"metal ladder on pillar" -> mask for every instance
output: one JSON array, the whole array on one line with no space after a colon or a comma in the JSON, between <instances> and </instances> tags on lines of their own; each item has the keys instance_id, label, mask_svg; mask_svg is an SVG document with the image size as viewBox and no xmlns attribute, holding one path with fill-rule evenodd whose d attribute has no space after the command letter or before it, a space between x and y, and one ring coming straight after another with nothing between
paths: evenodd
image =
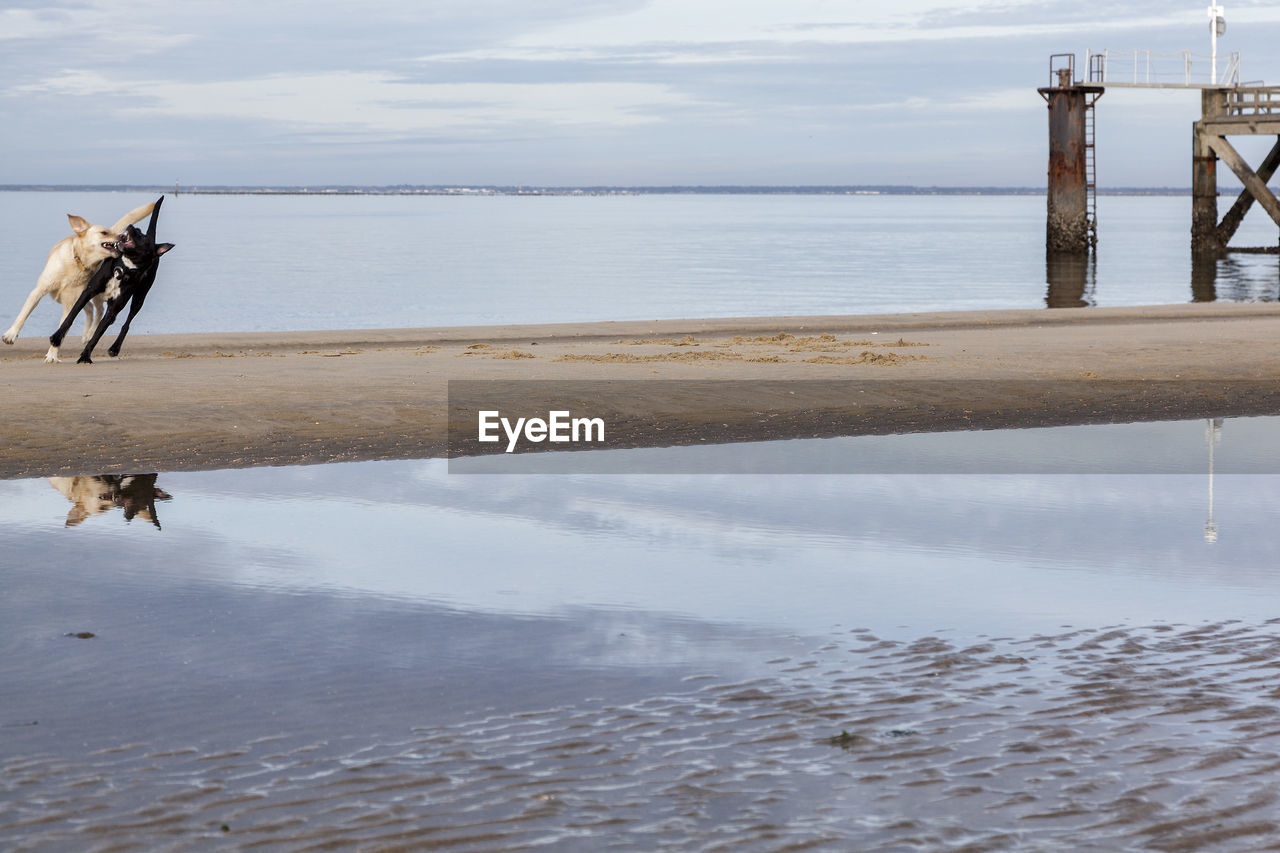
<instances>
[{"instance_id":1,"label":"metal ladder on pillar","mask_svg":"<svg viewBox=\"0 0 1280 853\"><path fill-rule=\"evenodd\" d=\"M1094 103L1091 99L1087 104L1085 110L1085 136L1084 145L1085 149L1086 189L1086 213L1088 232L1088 240L1090 248L1096 247L1098 234L1097 225L1097 202L1096 191L1097 185L1096 174L1095 119Z\"/></svg>"}]
</instances>

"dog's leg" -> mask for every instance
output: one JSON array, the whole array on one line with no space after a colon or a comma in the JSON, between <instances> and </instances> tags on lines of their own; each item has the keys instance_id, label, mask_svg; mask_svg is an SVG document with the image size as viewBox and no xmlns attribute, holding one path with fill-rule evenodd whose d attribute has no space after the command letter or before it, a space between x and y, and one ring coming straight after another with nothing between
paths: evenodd
<instances>
[{"instance_id":1,"label":"dog's leg","mask_svg":"<svg viewBox=\"0 0 1280 853\"><path fill-rule=\"evenodd\" d=\"M46 288L38 284L28 297L13 324L0 338L6 344L14 344L23 326L30 315L46 292Z\"/></svg>"},{"instance_id":2,"label":"dog's leg","mask_svg":"<svg viewBox=\"0 0 1280 853\"><path fill-rule=\"evenodd\" d=\"M55 362L59 360L58 349L76 318L83 309L89 317L93 316L93 306L100 304L102 295L113 274L113 266L105 263L97 269L87 284L70 306L64 305L64 313L60 325L50 337L51 348L46 356L46 362ZM85 341L89 338L88 318L86 324Z\"/></svg>"},{"instance_id":3,"label":"dog's leg","mask_svg":"<svg viewBox=\"0 0 1280 853\"><path fill-rule=\"evenodd\" d=\"M50 338L50 346L45 357L45 363L60 363L60 344L63 336L74 320L76 314L72 306L65 306L59 328Z\"/></svg>"},{"instance_id":4,"label":"dog's leg","mask_svg":"<svg viewBox=\"0 0 1280 853\"><path fill-rule=\"evenodd\" d=\"M105 311L91 339L86 343L77 363L82 364L92 364L91 353L105 332L115 320L128 295L120 294L107 302Z\"/></svg>"},{"instance_id":5,"label":"dog's leg","mask_svg":"<svg viewBox=\"0 0 1280 853\"><path fill-rule=\"evenodd\" d=\"M88 319L94 315L93 306L101 301L100 297L110 274L109 270L104 273L104 267L96 272L88 284L79 294L76 300L69 306L64 306L64 312L61 323L58 328L50 337L51 344L55 347L59 347L80 311L84 310L87 316L84 340L88 339L90 330Z\"/></svg>"},{"instance_id":6,"label":"dog's leg","mask_svg":"<svg viewBox=\"0 0 1280 853\"><path fill-rule=\"evenodd\" d=\"M117 338L108 350L108 355L112 357L118 357L123 342L130 328L131 321L140 310L145 300L148 290L141 288L135 291L131 299L127 317Z\"/></svg>"},{"instance_id":7,"label":"dog's leg","mask_svg":"<svg viewBox=\"0 0 1280 853\"><path fill-rule=\"evenodd\" d=\"M130 289L130 305L128 315L116 340L108 350L108 354L112 357L118 356L125 338L130 330L131 322L141 309L149 292L155 281L159 258L174 248L173 244L167 243L156 244L156 258L142 271ZM155 223L154 213L151 224L153 231ZM157 210L163 197L156 203Z\"/></svg>"},{"instance_id":8,"label":"dog's leg","mask_svg":"<svg viewBox=\"0 0 1280 853\"><path fill-rule=\"evenodd\" d=\"M87 342L91 335L92 331L101 315L101 298L92 298L84 305L83 309L85 322L82 334L82 343Z\"/></svg>"}]
</instances>

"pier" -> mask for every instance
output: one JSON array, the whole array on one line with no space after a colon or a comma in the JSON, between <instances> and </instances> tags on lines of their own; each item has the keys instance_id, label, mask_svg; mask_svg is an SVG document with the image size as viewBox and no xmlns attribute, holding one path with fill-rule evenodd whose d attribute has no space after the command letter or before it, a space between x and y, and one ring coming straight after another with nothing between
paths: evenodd
<instances>
[{"instance_id":1,"label":"pier","mask_svg":"<svg viewBox=\"0 0 1280 853\"><path fill-rule=\"evenodd\" d=\"M1201 119L1193 124L1193 173L1192 251L1201 255L1220 254L1228 249L1228 242L1255 201L1280 228L1280 202L1267 185L1280 162L1280 87L1242 86L1234 88L1205 88L1201 97ZM1277 140L1255 172L1226 138L1234 135L1275 135ZM1217 163L1219 159L1227 165L1245 187L1223 218L1218 220Z\"/></svg>"},{"instance_id":2,"label":"pier","mask_svg":"<svg viewBox=\"0 0 1280 853\"><path fill-rule=\"evenodd\" d=\"M1049 147L1047 193L1046 251L1049 256L1089 254L1097 245L1095 104L1108 88L1174 88L1200 91L1201 118L1193 123L1191 248L1195 257L1218 257L1228 251L1277 251L1277 247L1233 247L1228 244L1253 204L1258 204L1280 228L1280 201L1267 184L1280 165L1280 87L1239 83L1239 55L1230 54L1219 82L1216 46L1208 82L1193 82L1191 53L1158 55L1142 51L1121 53L1106 51L1087 56L1088 79L1077 79L1074 53L1050 56L1050 85L1037 90L1047 103L1049 116ZM1228 136L1276 136L1276 142L1256 169L1252 167L1230 142ZM1217 170L1221 160L1240 181L1244 188L1225 215L1219 218ZM1173 57L1179 69L1174 76L1153 69L1153 59Z\"/></svg>"}]
</instances>

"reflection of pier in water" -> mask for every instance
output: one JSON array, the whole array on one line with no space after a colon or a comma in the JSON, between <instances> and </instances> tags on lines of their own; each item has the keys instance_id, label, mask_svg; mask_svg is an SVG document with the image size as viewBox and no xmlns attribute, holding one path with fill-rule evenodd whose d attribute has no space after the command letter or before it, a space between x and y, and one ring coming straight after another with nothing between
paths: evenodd
<instances>
[{"instance_id":1,"label":"reflection of pier in water","mask_svg":"<svg viewBox=\"0 0 1280 853\"><path fill-rule=\"evenodd\" d=\"M1206 542L1212 543L1218 540L1218 526L1213 516L1214 482L1214 448L1221 440L1221 432L1224 420L1220 418L1206 420L1206 441L1208 445L1208 518L1204 527L1204 537Z\"/></svg>"},{"instance_id":2,"label":"reflection of pier in water","mask_svg":"<svg viewBox=\"0 0 1280 853\"><path fill-rule=\"evenodd\" d=\"M48 478L51 485L74 505L67 513L66 527L76 526L88 518L118 508L122 510L126 523L139 516L160 529L156 507L156 501L170 500L172 496L155 486L158 473L128 475L86 475Z\"/></svg>"},{"instance_id":3,"label":"reflection of pier in water","mask_svg":"<svg viewBox=\"0 0 1280 853\"><path fill-rule=\"evenodd\" d=\"M1220 258L1193 254L1191 262L1190 301L1199 303L1220 301L1239 302L1280 302L1280 260L1268 274L1259 275L1259 265L1246 263L1230 255ZM1067 308L1090 307L1096 305L1097 257L1095 253L1084 255L1046 255L1046 306L1050 308Z\"/></svg>"},{"instance_id":4,"label":"reflection of pier in water","mask_svg":"<svg viewBox=\"0 0 1280 853\"><path fill-rule=\"evenodd\" d=\"M1045 305L1050 308L1064 308L1089 307L1095 304L1094 289L1096 285L1096 254L1046 254L1046 278L1048 286Z\"/></svg>"},{"instance_id":5,"label":"reflection of pier in water","mask_svg":"<svg viewBox=\"0 0 1280 853\"><path fill-rule=\"evenodd\" d=\"M1275 275L1265 279L1248 274L1253 270L1231 255L1225 257L1199 256L1193 255L1191 265L1192 273L1191 286L1193 302L1211 302L1220 300L1237 302L1256 301L1275 301L1280 298L1280 262L1275 265Z\"/></svg>"}]
</instances>

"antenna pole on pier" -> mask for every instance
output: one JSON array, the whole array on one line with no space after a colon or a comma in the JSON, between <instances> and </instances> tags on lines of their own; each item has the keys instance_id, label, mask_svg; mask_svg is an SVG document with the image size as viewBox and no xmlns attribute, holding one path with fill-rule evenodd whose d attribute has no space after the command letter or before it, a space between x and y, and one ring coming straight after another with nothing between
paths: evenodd
<instances>
[{"instance_id":1,"label":"antenna pole on pier","mask_svg":"<svg viewBox=\"0 0 1280 853\"><path fill-rule=\"evenodd\" d=\"M1211 46L1211 66L1210 81L1212 85L1217 85L1217 38L1225 33L1224 6L1214 4L1208 7L1208 14L1210 22Z\"/></svg>"}]
</instances>

